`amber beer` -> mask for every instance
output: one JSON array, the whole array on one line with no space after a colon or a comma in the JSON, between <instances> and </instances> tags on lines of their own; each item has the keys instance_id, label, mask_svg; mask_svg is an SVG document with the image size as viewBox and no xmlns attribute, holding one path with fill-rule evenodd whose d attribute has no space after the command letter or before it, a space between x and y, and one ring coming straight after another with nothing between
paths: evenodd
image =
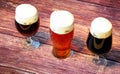
<instances>
[{"instance_id":1,"label":"amber beer","mask_svg":"<svg viewBox=\"0 0 120 74\"><path fill-rule=\"evenodd\" d=\"M111 48L112 44L112 25L109 20L106 20L108 19L101 17L97 17L99 18L94 19L92 23L91 24L90 32L88 36L87 42L87 46L89 50L91 50L93 53L98 54L104 54L109 52Z\"/></svg>"},{"instance_id":2,"label":"amber beer","mask_svg":"<svg viewBox=\"0 0 120 74\"><path fill-rule=\"evenodd\" d=\"M35 7L29 4L22 4L16 7L15 16L15 24L18 31L22 34L26 36L30 36L36 33L39 27L39 20L37 10Z\"/></svg>"},{"instance_id":3,"label":"amber beer","mask_svg":"<svg viewBox=\"0 0 120 74\"><path fill-rule=\"evenodd\" d=\"M73 36L74 29L73 31L74 27L73 29L74 17L70 12L63 10L58 10L56 11L55 11L51 14L50 19L50 29L51 39L53 43L53 52L54 56L58 57L59 58L65 58L69 56L70 54L70 53L71 47L70 49L71 45L71 43Z\"/></svg>"}]
</instances>

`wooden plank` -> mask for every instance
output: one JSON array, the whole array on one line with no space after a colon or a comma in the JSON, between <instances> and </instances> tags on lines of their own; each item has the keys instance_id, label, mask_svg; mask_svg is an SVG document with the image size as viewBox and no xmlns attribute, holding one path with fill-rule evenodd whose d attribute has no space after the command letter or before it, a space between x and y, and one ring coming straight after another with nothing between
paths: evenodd
<instances>
[{"instance_id":1,"label":"wooden plank","mask_svg":"<svg viewBox=\"0 0 120 74\"><path fill-rule=\"evenodd\" d=\"M82 1L90 3L96 4L109 7L116 8L120 8L120 0L76 0L78 1Z\"/></svg>"},{"instance_id":2,"label":"wooden plank","mask_svg":"<svg viewBox=\"0 0 120 74\"><path fill-rule=\"evenodd\" d=\"M87 53L87 54L91 54L89 50L88 50L86 46L86 42L88 34L91 21L95 18L99 16L102 16L108 18L113 24L113 44L112 51L107 56L108 59L115 60L120 62L119 58L119 53L116 56L116 52L119 52L120 47L120 32L119 34L120 28L119 22L120 13L119 15L120 10L112 8L99 5L95 5L88 3L80 1L69 0L63 1L65 0L56 0L54 1L44 1L40 2L34 1L36 2L29 1L25 1L29 3L30 3L34 5L38 8L40 16L40 27L38 31L39 37L38 39L43 43L51 44L49 33L49 18L50 14L53 10L57 10L61 9L68 10L74 14L75 18L75 29L74 36L72 44L72 49L78 52ZM0 21L3 24L0 24L0 33L15 36L24 38L23 37L25 36L23 36L19 33L15 27L14 22L14 11L16 6L21 3L25 3L22 1L17 0L15 1L12 0L7 2L6 1L2 1L0 7L1 12L0 17L1 15ZM51 8L47 8L50 6L51 4ZM102 9L105 8L105 10Z\"/></svg>"},{"instance_id":3,"label":"wooden plank","mask_svg":"<svg viewBox=\"0 0 120 74\"><path fill-rule=\"evenodd\" d=\"M65 59L59 59L55 58L52 54L52 46L50 45L42 44L38 49L34 50L27 50L23 49L22 45L21 44L22 38L20 38L8 35L2 34L0 34L0 65L3 67L7 67L12 69L3 69L5 68L0 69L1 73L3 70L7 72L14 72L16 70L20 70L17 72L21 71L24 72L40 74L41 73L50 73L55 74L53 73L66 74L73 74L71 73L79 74L83 73L85 74L89 73L90 74L107 74L106 71L109 71L109 74L114 74L112 73L118 74L120 73L119 69L120 67L120 63L115 62L108 60L108 65L106 66L101 65L97 65L92 62L93 56L80 53L73 52L75 53L69 57ZM114 67L115 73L113 70ZM5 41L6 39L6 43Z\"/></svg>"},{"instance_id":4,"label":"wooden plank","mask_svg":"<svg viewBox=\"0 0 120 74\"><path fill-rule=\"evenodd\" d=\"M35 74L35 72L31 72L27 70L17 68L17 67L10 66L5 64L0 64L0 74Z\"/></svg>"},{"instance_id":5,"label":"wooden plank","mask_svg":"<svg viewBox=\"0 0 120 74\"><path fill-rule=\"evenodd\" d=\"M113 2L113 6L112 7L110 1L108 1L100 0L104 2L89 0L80 0L82 1L74 0L39 0L41 1L33 0L26 0L28 1L20 0L11 0L7 1L5 0L1 0L0 3L0 22L2 22L0 25L0 72L4 74L4 71L11 72L16 72L20 73L24 72L29 73L39 73L37 74L44 73L57 73L61 74L65 73L70 74L74 73L77 74L83 74L81 73L88 74L86 73L93 74L120 74L119 68L120 68L120 58L120 32L120 24L119 26L120 20L120 16L119 1L115 2ZM72 49L75 51L73 55L65 59L59 59L55 58L52 54L52 45L50 40L49 29L49 18L52 11L57 10L61 10L59 9L67 10L73 13L75 17L75 28L74 37L72 43ZM88 50L86 46L86 42L89 31L90 24L92 20L98 16L102 16L108 18L113 24L113 44L112 49L108 55L106 55L107 59L110 59L107 66L99 66L92 63L92 58L95 57L91 55L92 53ZM37 34L36 34L35 38L39 39L39 40L42 44L38 49L34 50L27 50L23 49L23 42L24 36L19 33L15 27L14 19L14 15L15 7L22 3L29 3L37 7L40 17L40 27ZM28 48L31 49L33 48ZM113 62L116 61L118 62Z\"/></svg>"}]
</instances>

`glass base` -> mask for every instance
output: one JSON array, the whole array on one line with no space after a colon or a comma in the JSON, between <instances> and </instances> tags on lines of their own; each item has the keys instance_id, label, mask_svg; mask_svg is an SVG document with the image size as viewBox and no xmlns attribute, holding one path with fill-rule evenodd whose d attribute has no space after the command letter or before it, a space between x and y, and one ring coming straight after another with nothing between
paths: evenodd
<instances>
[{"instance_id":1,"label":"glass base","mask_svg":"<svg viewBox=\"0 0 120 74\"><path fill-rule=\"evenodd\" d=\"M57 49L53 48L52 52L54 56L60 59L64 59L70 56L71 54L71 50L70 49L66 51L57 51L60 49Z\"/></svg>"},{"instance_id":2,"label":"glass base","mask_svg":"<svg viewBox=\"0 0 120 74\"><path fill-rule=\"evenodd\" d=\"M94 59L93 57L93 62L98 65L102 65L107 66L107 58L106 60L104 56L101 57L97 55L96 54Z\"/></svg>"},{"instance_id":3,"label":"glass base","mask_svg":"<svg viewBox=\"0 0 120 74\"><path fill-rule=\"evenodd\" d=\"M40 42L32 39L31 37L27 37L23 42L23 48L29 50L37 49L40 45Z\"/></svg>"}]
</instances>

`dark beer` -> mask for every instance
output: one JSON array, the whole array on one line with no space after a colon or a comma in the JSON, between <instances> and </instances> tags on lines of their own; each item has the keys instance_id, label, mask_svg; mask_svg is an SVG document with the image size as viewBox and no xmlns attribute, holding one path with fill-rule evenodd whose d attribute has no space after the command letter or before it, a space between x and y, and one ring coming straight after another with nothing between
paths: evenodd
<instances>
[{"instance_id":1,"label":"dark beer","mask_svg":"<svg viewBox=\"0 0 120 74\"><path fill-rule=\"evenodd\" d=\"M39 27L39 19L38 21L32 24L28 25L24 25L20 24L15 21L15 24L18 31L22 34L26 36L30 36L35 34L37 31Z\"/></svg>"},{"instance_id":2,"label":"dark beer","mask_svg":"<svg viewBox=\"0 0 120 74\"><path fill-rule=\"evenodd\" d=\"M34 35L37 31L39 27L39 20L37 10L35 7L29 4L22 4L16 7L15 16L15 24L18 31L22 34L26 36L30 36Z\"/></svg>"},{"instance_id":3,"label":"dark beer","mask_svg":"<svg viewBox=\"0 0 120 74\"><path fill-rule=\"evenodd\" d=\"M103 54L109 52L111 48L112 42L112 35L111 35L108 37L104 39L100 39L96 38L89 33L89 35L87 41L87 45L88 49L94 53L99 54Z\"/></svg>"},{"instance_id":4,"label":"dark beer","mask_svg":"<svg viewBox=\"0 0 120 74\"><path fill-rule=\"evenodd\" d=\"M59 11L55 11L51 14L50 21L50 29L51 39L53 43L53 55L59 58L65 58L69 56L70 56L71 50L70 46L71 48L71 43L73 36L74 29L73 28L74 17L73 16L70 12L63 10L57 10Z\"/></svg>"},{"instance_id":5,"label":"dark beer","mask_svg":"<svg viewBox=\"0 0 120 74\"><path fill-rule=\"evenodd\" d=\"M92 21L90 30L87 41L87 46L89 50L96 54L104 54L109 52L111 48L112 44L112 25L110 21L105 18L101 17L99 17L97 18Z\"/></svg>"}]
</instances>

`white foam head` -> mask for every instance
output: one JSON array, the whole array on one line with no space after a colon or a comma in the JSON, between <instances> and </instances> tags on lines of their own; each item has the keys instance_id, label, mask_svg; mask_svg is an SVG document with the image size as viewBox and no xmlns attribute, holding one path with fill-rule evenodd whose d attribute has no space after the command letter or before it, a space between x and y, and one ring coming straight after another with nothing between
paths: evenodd
<instances>
[{"instance_id":1,"label":"white foam head","mask_svg":"<svg viewBox=\"0 0 120 74\"><path fill-rule=\"evenodd\" d=\"M110 21L105 18L101 17L97 17L99 18L95 18L92 22L91 25L90 32L93 36L97 38L102 39L109 37L112 33L112 25Z\"/></svg>"},{"instance_id":2,"label":"white foam head","mask_svg":"<svg viewBox=\"0 0 120 74\"><path fill-rule=\"evenodd\" d=\"M21 4L16 7L15 15L15 19L17 22L18 23L24 25L29 25L35 23L38 19L38 14L37 9L33 6L29 4Z\"/></svg>"},{"instance_id":3,"label":"white foam head","mask_svg":"<svg viewBox=\"0 0 120 74\"><path fill-rule=\"evenodd\" d=\"M54 32L58 34L66 34L72 31L73 30L74 16L68 11L62 10L58 10L53 12L52 13L50 17L50 29Z\"/></svg>"}]
</instances>

